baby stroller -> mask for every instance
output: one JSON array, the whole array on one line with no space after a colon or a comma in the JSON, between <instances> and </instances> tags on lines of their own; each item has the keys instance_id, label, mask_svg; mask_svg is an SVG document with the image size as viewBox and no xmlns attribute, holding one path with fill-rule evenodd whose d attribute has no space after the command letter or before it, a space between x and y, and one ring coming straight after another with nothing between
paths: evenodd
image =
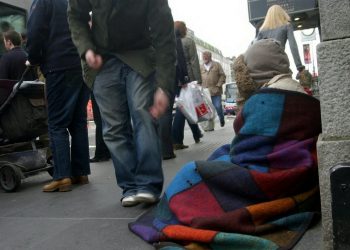
<instances>
[{"instance_id":1,"label":"baby stroller","mask_svg":"<svg viewBox=\"0 0 350 250\"><path fill-rule=\"evenodd\" d=\"M48 139L43 139L43 135L47 135L47 114L45 100L44 83L37 81L23 81L23 77L29 71L28 67L19 82L8 80L0 80L0 187L7 192L12 192L17 190L21 184L21 180L41 171L47 171L52 175L52 165L48 164L50 157L48 153L48 147L49 143Z\"/></svg>"}]
</instances>

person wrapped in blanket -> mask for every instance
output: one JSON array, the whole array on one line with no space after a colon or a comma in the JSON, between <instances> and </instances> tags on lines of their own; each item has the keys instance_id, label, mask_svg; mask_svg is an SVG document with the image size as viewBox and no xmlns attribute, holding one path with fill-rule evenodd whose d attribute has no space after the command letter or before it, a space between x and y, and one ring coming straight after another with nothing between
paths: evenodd
<instances>
[{"instance_id":1,"label":"person wrapped in blanket","mask_svg":"<svg viewBox=\"0 0 350 250\"><path fill-rule=\"evenodd\" d=\"M317 220L319 212L319 198L316 142L321 129L320 105L318 100L306 94L300 84L291 78L288 58L277 41L269 39L259 41L250 46L244 55L240 56L235 63L236 79L241 98L241 109L234 122L235 135L231 144L220 147L205 161L196 161L186 164L177 174L166 190L159 204L130 224L129 229L146 241L155 245L156 249L243 249L258 250L291 249L301 237L311 224Z\"/></svg>"}]
</instances>

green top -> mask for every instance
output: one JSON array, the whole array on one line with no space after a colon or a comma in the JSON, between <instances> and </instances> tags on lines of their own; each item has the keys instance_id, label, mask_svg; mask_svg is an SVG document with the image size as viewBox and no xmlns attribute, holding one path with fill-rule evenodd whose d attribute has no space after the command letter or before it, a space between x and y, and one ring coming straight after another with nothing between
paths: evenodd
<instances>
[{"instance_id":1,"label":"green top","mask_svg":"<svg viewBox=\"0 0 350 250\"><path fill-rule=\"evenodd\" d=\"M103 56L114 55L128 65L135 71L144 77L148 77L154 70L157 85L169 94L174 92L175 67L176 59L175 40L172 15L167 0L69 0L68 13L68 20L70 27L73 41L77 48L82 59L85 60L85 52L90 49ZM97 72L93 72L83 61L84 74L88 85L91 87ZM91 30L88 24L90 18L89 11L93 13Z\"/></svg>"}]
</instances>

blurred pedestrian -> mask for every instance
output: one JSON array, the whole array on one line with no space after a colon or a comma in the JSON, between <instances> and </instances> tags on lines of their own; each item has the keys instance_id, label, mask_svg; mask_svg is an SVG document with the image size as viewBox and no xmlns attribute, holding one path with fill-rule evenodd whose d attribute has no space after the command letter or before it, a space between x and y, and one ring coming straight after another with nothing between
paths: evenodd
<instances>
[{"instance_id":1,"label":"blurred pedestrian","mask_svg":"<svg viewBox=\"0 0 350 250\"><path fill-rule=\"evenodd\" d=\"M45 76L46 80L46 92L48 108L48 122L50 141L53 156L54 168L53 181L43 187L43 192L62 191L70 191L72 183L83 184L88 183L88 175L90 174L88 136L87 129L87 113L86 108L89 97L89 90L83 81L79 55L72 41L67 21L67 10L68 2L65 0L35 0L31 7L28 23L27 37L27 50L29 54L28 59L31 65L35 65L40 64L41 70ZM70 134L71 140L68 139Z\"/></svg>"},{"instance_id":2,"label":"blurred pedestrian","mask_svg":"<svg viewBox=\"0 0 350 250\"><path fill-rule=\"evenodd\" d=\"M102 121L100 111L98 105L94 96L92 92L91 94L91 98L93 114L93 118L96 126L95 133L95 150L94 157L90 159L90 162L93 163L107 161L110 159L110 153L103 139L102 126Z\"/></svg>"},{"instance_id":3,"label":"blurred pedestrian","mask_svg":"<svg viewBox=\"0 0 350 250\"><path fill-rule=\"evenodd\" d=\"M284 50L287 39L288 40L290 48L296 67L299 71L303 71L303 66L301 62L297 44L294 36L294 32L290 17L287 13L281 6L277 5L272 5L268 10L264 21L259 30L256 40L271 38L276 40L280 42Z\"/></svg>"},{"instance_id":4,"label":"blurred pedestrian","mask_svg":"<svg viewBox=\"0 0 350 250\"><path fill-rule=\"evenodd\" d=\"M21 35L17 32L13 30L9 30L3 34L3 40L5 48L8 51L0 59L0 79L19 80L24 72L26 68L25 63L27 59L27 54L21 46L22 42ZM33 69L26 73L24 77L25 80L34 80L38 77Z\"/></svg>"},{"instance_id":5,"label":"blurred pedestrian","mask_svg":"<svg viewBox=\"0 0 350 250\"><path fill-rule=\"evenodd\" d=\"M121 202L122 206L133 206L141 203L153 203L157 201L163 186L163 174L161 166L161 151L158 130L158 118L166 111L170 99L174 93L173 84L175 76L175 44L173 22L171 11L166 1L157 0L143 1L109 1L102 4L96 0L69 0L68 18L73 39L81 56L92 70L98 70L93 86L93 92L101 112L103 123L103 134L104 140L111 154L116 173L117 182L123 191ZM92 14L92 29L89 28L90 11Z\"/></svg>"},{"instance_id":6,"label":"blurred pedestrian","mask_svg":"<svg viewBox=\"0 0 350 250\"><path fill-rule=\"evenodd\" d=\"M300 81L299 82L306 92L310 95L313 95L312 90L314 82L312 75L308 70L306 70L304 66L303 66L302 70L296 75L296 79Z\"/></svg>"},{"instance_id":7,"label":"blurred pedestrian","mask_svg":"<svg viewBox=\"0 0 350 250\"><path fill-rule=\"evenodd\" d=\"M176 21L174 24L176 36L177 36L177 58L178 65L176 66L182 69L178 72L177 81L177 96L180 93L181 87L185 87L188 82L196 81L200 85L202 81L201 77L199 61L196 48L195 42L191 38L187 36L187 29L186 24L182 21ZM174 145L174 149L176 150L188 148L188 146L183 144L184 137L185 117L178 107L177 109L174 118L172 129L172 138ZM196 143L200 143L200 139L203 135L199 128L198 124L192 124L188 122L188 124L192 132L193 137Z\"/></svg>"},{"instance_id":8,"label":"blurred pedestrian","mask_svg":"<svg viewBox=\"0 0 350 250\"><path fill-rule=\"evenodd\" d=\"M224 115L223 113L221 96L223 92L222 86L225 82L226 76L220 63L213 61L211 52L205 51L202 56L203 62L204 62L201 66L202 84L203 88L208 88L210 93L212 102L216 110L220 120L221 128L225 125ZM209 131L214 130L214 120L209 122L209 126L204 130Z\"/></svg>"}]
</instances>

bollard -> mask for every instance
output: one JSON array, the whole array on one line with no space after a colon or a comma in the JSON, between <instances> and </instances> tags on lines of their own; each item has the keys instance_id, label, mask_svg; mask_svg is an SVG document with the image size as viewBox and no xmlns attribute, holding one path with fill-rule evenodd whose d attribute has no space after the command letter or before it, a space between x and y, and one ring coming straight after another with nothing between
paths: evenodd
<instances>
[{"instance_id":1,"label":"bollard","mask_svg":"<svg viewBox=\"0 0 350 250\"><path fill-rule=\"evenodd\" d=\"M343 163L335 166L330 169L330 181L331 185L332 205L333 231L333 250L346 250L350 249L350 163Z\"/></svg>"}]
</instances>

